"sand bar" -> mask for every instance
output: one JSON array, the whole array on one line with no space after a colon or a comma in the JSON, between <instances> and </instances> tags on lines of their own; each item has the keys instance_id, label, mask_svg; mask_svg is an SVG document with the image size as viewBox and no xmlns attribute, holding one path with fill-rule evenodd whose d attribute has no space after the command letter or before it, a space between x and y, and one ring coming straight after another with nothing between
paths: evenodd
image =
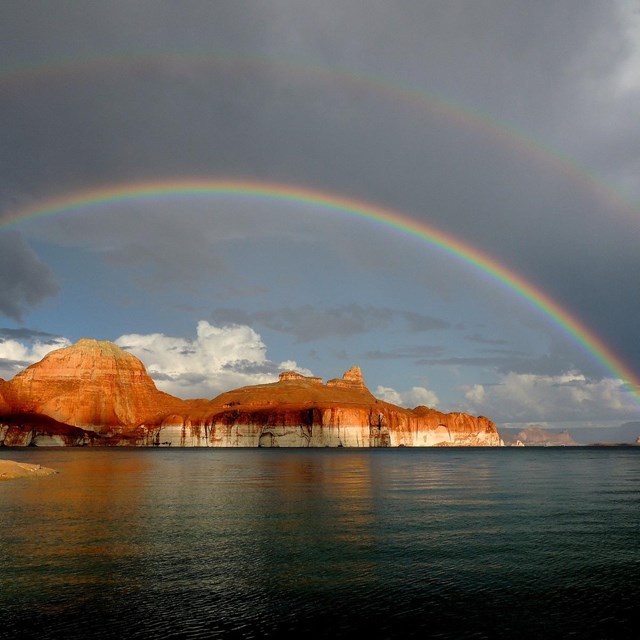
<instances>
[{"instance_id":1,"label":"sand bar","mask_svg":"<svg viewBox=\"0 0 640 640\"><path fill-rule=\"evenodd\" d=\"M38 464L21 463L9 460L0 460L0 481L5 480L24 477L33 477L53 475L58 473L56 470L44 467Z\"/></svg>"}]
</instances>

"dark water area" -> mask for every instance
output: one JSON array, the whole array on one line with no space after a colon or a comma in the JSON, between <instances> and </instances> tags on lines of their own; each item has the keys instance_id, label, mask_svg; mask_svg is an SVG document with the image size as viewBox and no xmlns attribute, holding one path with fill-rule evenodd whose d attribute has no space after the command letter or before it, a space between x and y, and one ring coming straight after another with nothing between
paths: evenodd
<instances>
[{"instance_id":1,"label":"dark water area","mask_svg":"<svg viewBox=\"0 0 640 640\"><path fill-rule=\"evenodd\" d=\"M364 633L371 638L635 638L640 620L640 448L579 448L556 448L347 450L78 449L0 449L0 457L56 468L58 476L0 482L0 638L345 638Z\"/></svg>"}]
</instances>

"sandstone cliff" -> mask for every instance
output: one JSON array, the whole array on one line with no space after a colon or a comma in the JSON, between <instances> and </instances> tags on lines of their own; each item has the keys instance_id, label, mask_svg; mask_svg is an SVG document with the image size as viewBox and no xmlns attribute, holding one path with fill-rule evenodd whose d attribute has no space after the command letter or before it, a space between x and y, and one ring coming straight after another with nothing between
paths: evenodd
<instances>
[{"instance_id":1,"label":"sandstone cliff","mask_svg":"<svg viewBox=\"0 0 640 640\"><path fill-rule=\"evenodd\" d=\"M21 413L39 414L47 416L61 423L85 428L96 433L108 433L149 421L157 421L165 414L181 404L180 400L159 391L141 363L136 357L109 342L86 339L82 339L73 346L56 350L50 353L41 361L32 365L14 377L5 387L5 400Z\"/></svg>"},{"instance_id":2,"label":"sandstone cliff","mask_svg":"<svg viewBox=\"0 0 640 640\"><path fill-rule=\"evenodd\" d=\"M82 340L72 346L54 351L7 382L0 383L0 444L7 446L48 445L131 445L135 446L286 447L501 446L502 442L494 424L486 418L457 413L446 414L424 407L405 409L376 399L366 387L360 369L354 366L340 378L323 383L322 379L291 372L282 373L278 382L235 389L210 400L181 400L159 391L138 359L109 342Z\"/></svg>"}]
</instances>

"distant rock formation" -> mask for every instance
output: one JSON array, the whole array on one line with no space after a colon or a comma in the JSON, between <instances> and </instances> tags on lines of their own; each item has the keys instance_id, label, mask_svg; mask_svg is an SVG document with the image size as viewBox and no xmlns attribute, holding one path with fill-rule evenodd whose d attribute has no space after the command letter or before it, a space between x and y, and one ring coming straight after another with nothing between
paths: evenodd
<instances>
[{"instance_id":1,"label":"distant rock formation","mask_svg":"<svg viewBox=\"0 0 640 640\"><path fill-rule=\"evenodd\" d=\"M0 380L0 445L135 446L286 447L493 446L504 444L490 419L459 413L442 413L426 407L407 409L376 399L366 387L360 367L352 367L340 378L327 381L292 371L282 372L277 382L240 388L222 394L211 400L181 400L158 390L142 364L137 358L109 342L84 339L74 345L54 351L7 382Z\"/></svg>"},{"instance_id":2,"label":"distant rock formation","mask_svg":"<svg viewBox=\"0 0 640 640\"><path fill-rule=\"evenodd\" d=\"M502 430L501 435L504 440L505 444L512 446L577 446L578 444L567 430L556 432L551 431L538 426L531 426L514 433L508 433Z\"/></svg>"}]
</instances>

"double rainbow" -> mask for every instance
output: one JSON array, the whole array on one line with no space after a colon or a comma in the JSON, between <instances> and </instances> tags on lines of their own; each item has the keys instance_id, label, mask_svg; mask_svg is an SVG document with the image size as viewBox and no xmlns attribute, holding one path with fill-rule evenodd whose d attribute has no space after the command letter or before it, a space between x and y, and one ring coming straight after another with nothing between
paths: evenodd
<instances>
[{"instance_id":1,"label":"double rainbow","mask_svg":"<svg viewBox=\"0 0 640 640\"><path fill-rule=\"evenodd\" d=\"M79 191L50 199L24 208L6 216L0 224L0 228L15 225L21 221L48 217L65 212L84 211L109 204L165 197L209 195L239 196L244 198L304 204L373 222L419 239L442 250L482 273L486 274L503 287L525 301L581 346L616 377L626 382L635 396L640 400L640 379L622 359L616 354L591 330L543 291L487 254L451 235L399 212L364 201L292 185L266 182L220 179L178 179L150 182L136 182L119 184Z\"/></svg>"}]
</instances>

